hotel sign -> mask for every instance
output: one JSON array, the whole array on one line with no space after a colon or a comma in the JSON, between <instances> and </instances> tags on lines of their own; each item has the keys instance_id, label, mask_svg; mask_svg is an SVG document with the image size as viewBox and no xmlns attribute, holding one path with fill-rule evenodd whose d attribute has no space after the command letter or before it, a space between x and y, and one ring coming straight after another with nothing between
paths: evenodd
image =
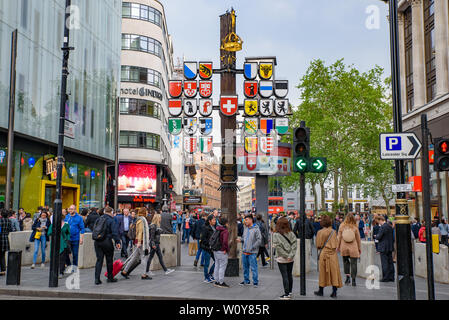
<instances>
[{"instance_id":1,"label":"hotel sign","mask_svg":"<svg viewBox=\"0 0 449 320\"><path fill-rule=\"evenodd\" d=\"M122 96L123 95L130 95L144 97L152 97L157 99L161 101L163 100L163 96L160 92L142 87L140 88L121 88L120 92Z\"/></svg>"}]
</instances>

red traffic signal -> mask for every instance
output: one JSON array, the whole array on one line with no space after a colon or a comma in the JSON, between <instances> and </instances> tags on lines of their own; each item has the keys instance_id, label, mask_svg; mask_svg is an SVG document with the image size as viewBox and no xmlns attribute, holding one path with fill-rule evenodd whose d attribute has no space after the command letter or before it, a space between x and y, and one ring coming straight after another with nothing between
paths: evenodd
<instances>
[{"instance_id":1,"label":"red traffic signal","mask_svg":"<svg viewBox=\"0 0 449 320\"><path fill-rule=\"evenodd\" d=\"M448 140L445 140L441 141L438 145L438 149L440 153L445 154L449 153L449 142Z\"/></svg>"},{"instance_id":2,"label":"red traffic signal","mask_svg":"<svg viewBox=\"0 0 449 320\"><path fill-rule=\"evenodd\" d=\"M435 149L434 160L434 170L438 172L439 171L449 171L449 139L436 138L434 142Z\"/></svg>"}]
</instances>

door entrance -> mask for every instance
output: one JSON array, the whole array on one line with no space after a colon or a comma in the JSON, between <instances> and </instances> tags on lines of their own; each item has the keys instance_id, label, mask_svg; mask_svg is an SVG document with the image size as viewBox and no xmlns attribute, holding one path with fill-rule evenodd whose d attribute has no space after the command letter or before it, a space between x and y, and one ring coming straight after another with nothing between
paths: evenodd
<instances>
[{"instance_id":1,"label":"door entrance","mask_svg":"<svg viewBox=\"0 0 449 320\"><path fill-rule=\"evenodd\" d=\"M62 183L62 208L67 208L71 205L75 203L77 212L79 212L80 189L80 185ZM41 206L46 206L53 207L56 196L56 184L54 181L50 181L42 180L42 189Z\"/></svg>"}]
</instances>

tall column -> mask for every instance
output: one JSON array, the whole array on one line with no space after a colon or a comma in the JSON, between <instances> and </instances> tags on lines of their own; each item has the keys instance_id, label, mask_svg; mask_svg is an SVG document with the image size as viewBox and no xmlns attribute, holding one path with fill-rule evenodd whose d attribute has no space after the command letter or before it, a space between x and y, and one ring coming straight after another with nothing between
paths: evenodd
<instances>
[{"instance_id":1,"label":"tall column","mask_svg":"<svg viewBox=\"0 0 449 320\"><path fill-rule=\"evenodd\" d=\"M412 12L412 30L413 46L412 50L413 54L413 74L414 96L414 109L421 107L426 103L426 78L424 36L423 0L411 0Z\"/></svg>"},{"instance_id":2,"label":"tall column","mask_svg":"<svg viewBox=\"0 0 449 320\"><path fill-rule=\"evenodd\" d=\"M435 44L435 52L436 74L436 96L440 96L449 92L448 57L448 0L435 0Z\"/></svg>"},{"instance_id":3,"label":"tall column","mask_svg":"<svg viewBox=\"0 0 449 320\"><path fill-rule=\"evenodd\" d=\"M400 69L401 96L401 103L402 113L404 116L407 112L407 99L406 78L405 55L405 43L404 22L405 18L403 13L398 12L398 31L399 47Z\"/></svg>"}]
</instances>

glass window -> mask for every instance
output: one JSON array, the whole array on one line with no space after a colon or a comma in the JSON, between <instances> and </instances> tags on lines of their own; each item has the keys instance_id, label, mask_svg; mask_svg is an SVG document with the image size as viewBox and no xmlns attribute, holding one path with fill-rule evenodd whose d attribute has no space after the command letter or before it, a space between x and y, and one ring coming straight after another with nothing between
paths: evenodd
<instances>
[{"instance_id":1,"label":"glass window","mask_svg":"<svg viewBox=\"0 0 449 320\"><path fill-rule=\"evenodd\" d=\"M427 102L431 101L435 98L436 94L436 85L435 50L435 36L434 31L435 31L434 8L434 0L426 0L424 3L424 19L425 41L425 49L426 71L427 97Z\"/></svg>"},{"instance_id":2,"label":"glass window","mask_svg":"<svg viewBox=\"0 0 449 320\"><path fill-rule=\"evenodd\" d=\"M123 18L130 18L142 20L146 21L151 22L161 27L161 16L162 16L161 12L154 8L142 4L138 4L125 2L122 5L122 14Z\"/></svg>"},{"instance_id":3,"label":"glass window","mask_svg":"<svg viewBox=\"0 0 449 320\"><path fill-rule=\"evenodd\" d=\"M138 132L124 131L120 131L120 147L142 148L147 149L156 150L160 151L160 136L155 134L150 133Z\"/></svg>"}]
</instances>

